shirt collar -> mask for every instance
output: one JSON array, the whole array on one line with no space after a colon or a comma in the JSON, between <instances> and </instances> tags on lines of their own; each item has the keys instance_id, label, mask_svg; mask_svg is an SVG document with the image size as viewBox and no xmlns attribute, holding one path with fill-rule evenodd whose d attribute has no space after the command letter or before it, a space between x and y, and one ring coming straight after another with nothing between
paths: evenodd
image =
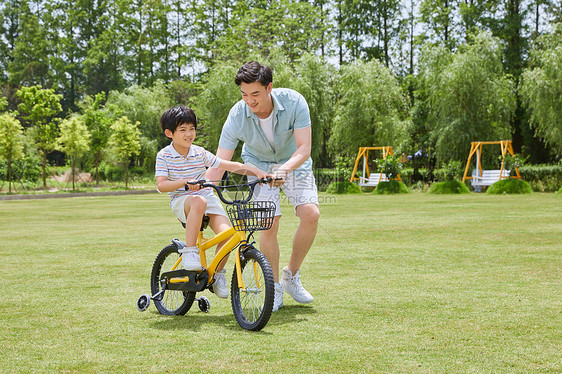
<instances>
[{"instance_id":1,"label":"shirt collar","mask_svg":"<svg viewBox=\"0 0 562 374\"><path fill-rule=\"evenodd\" d=\"M177 151L173 146L173 140L170 144L170 151L173 157L181 157L181 158L185 157L177 152ZM192 146L190 146L187 156L184 158L188 158L193 155L194 150L193 143Z\"/></svg>"}]
</instances>

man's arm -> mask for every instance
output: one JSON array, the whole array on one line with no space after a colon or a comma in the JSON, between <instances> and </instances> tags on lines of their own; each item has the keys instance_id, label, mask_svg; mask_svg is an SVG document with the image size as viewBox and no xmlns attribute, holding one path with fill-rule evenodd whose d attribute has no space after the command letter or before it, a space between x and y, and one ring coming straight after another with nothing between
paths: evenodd
<instances>
[{"instance_id":1,"label":"man's arm","mask_svg":"<svg viewBox=\"0 0 562 374\"><path fill-rule=\"evenodd\" d=\"M292 155L289 160L282 165L277 171L277 175L285 179L286 174L296 169L302 165L310 156L311 152L311 126L303 128L294 130L294 136L297 149Z\"/></svg>"},{"instance_id":2,"label":"man's arm","mask_svg":"<svg viewBox=\"0 0 562 374\"><path fill-rule=\"evenodd\" d=\"M219 167L217 168L209 168L206 173L206 179L212 181L220 180L226 169ZM219 147L218 147L216 155L219 158L223 160L230 161L234 154L235 150L231 150Z\"/></svg>"}]
</instances>

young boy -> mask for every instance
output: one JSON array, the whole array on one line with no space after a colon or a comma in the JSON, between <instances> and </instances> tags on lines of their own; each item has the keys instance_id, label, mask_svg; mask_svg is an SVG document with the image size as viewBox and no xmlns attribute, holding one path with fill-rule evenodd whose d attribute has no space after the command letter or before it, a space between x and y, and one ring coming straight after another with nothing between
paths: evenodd
<instances>
[{"instance_id":1,"label":"young boy","mask_svg":"<svg viewBox=\"0 0 562 374\"><path fill-rule=\"evenodd\" d=\"M178 249L182 256L182 267L187 270L201 270L201 262L196 242L204 213L209 216L211 229L216 233L220 232L230 227L228 219L219 199L214 194L211 188L200 189L200 185L188 185L189 190L185 190L186 182L203 179L208 168L215 168L219 167L235 173L263 178L269 175L255 168L236 162L222 160L203 148L193 144L196 135L197 121L195 113L188 107L181 105L169 109L162 114L160 122L165 135L172 140L171 144L159 151L156 160L156 174L158 192L168 192L171 198L170 205L173 211L180 221L186 224L186 247ZM215 294L221 298L228 298L228 288L226 282L224 264L220 264L215 275L215 281L212 286ZM217 246L218 253L223 243Z\"/></svg>"}]
</instances>

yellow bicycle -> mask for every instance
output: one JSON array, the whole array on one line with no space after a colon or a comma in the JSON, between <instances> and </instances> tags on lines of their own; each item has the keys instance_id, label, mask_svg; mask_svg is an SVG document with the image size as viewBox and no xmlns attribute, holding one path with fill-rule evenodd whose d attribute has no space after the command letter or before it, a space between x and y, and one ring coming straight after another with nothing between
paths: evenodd
<instances>
[{"instance_id":1,"label":"yellow bicycle","mask_svg":"<svg viewBox=\"0 0 562 374\"><path fill-rule=\"evenodd\" d=\"M196 299L196 293L211 288L217 267L233 250L235 263L231 284L231 302L235 319L243 329L256 331L261 330L269 321L272 311L274 299L274 286L273 273L269 262L265 255L254 247L255 241L251 241L254 231L271 229L276 207L273 202L263 201L250 201L255 187L258 183L269 183L272 179L266 178L243 184L221 187L203 180L191 183L215 189L220 200L226 204L226 210L232 227L207 239L203 237L203 231L208 225L210 217L204 216L197 241L202 267L202 271L188 271L181 267L181 254L177 251L186 245L177 239L172 240L171 244L162 249L155 259L151 274L151 285L152 297L145 293L138 298L137 307L139 311L147 310L152 299L159 313L166 315L185 315L197 299L200 311L208 312L210 308L210 301L204 295ZM206 251L224 241L225 243L208 265ZM223 194L223 189L236 188L234 200L228 200Z\"/></svg>"}]
</instances>

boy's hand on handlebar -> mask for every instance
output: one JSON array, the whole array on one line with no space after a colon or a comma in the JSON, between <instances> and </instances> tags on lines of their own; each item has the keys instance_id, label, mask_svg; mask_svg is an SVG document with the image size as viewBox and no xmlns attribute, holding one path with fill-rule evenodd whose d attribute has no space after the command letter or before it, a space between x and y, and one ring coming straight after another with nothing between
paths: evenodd
<instances>
[{"instance_id":1,"label":"boy's hand on handlebar","mask_svg":"<svg viewBox=\"0 0 562 374\"><path fill-rule=\"evenodd\" d=\"M203 180L187 180L185 184L185 190L196 191L200 190L201 188L201 183L205 181Z\"/></svg>"}]
</instances>

